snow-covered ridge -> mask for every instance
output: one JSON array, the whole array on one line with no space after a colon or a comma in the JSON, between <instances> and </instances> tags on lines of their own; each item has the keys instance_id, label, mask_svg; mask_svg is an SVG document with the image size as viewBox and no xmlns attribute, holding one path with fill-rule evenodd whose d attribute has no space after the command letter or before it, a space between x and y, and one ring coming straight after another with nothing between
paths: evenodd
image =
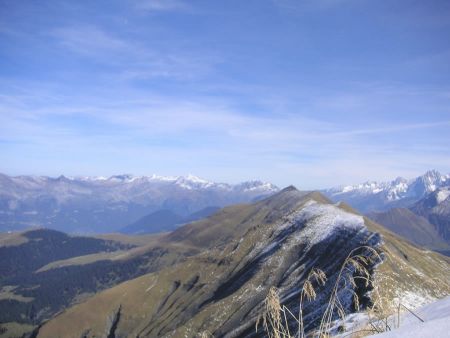
<instances>
[{"instance_id":1,"label":"snow-covered ridge","mask_svg":"<svg viewBox=\"0 0 450 338\"><path fill-rule=\"evenodd\" d=\"M364 220L362 216L356 215L345 211L334 205L323 204L313 201L309 201L304 207L290 216L290 222L295 223L299 223L307 222L305 227L299 234L302 238L307 240L308 244L311 246L331 237L343 229L354 230L360 230L365 229Z\"/></svg>"},{"instance_id":2,"label":"snow-covered ridge","mask_svg":"<svg viewBox=\"0 0 450 338\"><path fill-rule=\"evenodd\" d=\"M267 253L276 247L280 245L284 238L283 233L293 233L290 241L284 244L285 249L292 246L300 243L305 244L308 249L319 243L332 240L338 236L344 231L368 231L362 216L350 213L340 208L336 205L332 205L319 203L313 200L309 200L300 208L292 213L280 222L276 227L276 233L271 236L272 241L268 243L261 242L255 247L254 252L261 251L261 254Z\"/></svg>"}]
</instances>

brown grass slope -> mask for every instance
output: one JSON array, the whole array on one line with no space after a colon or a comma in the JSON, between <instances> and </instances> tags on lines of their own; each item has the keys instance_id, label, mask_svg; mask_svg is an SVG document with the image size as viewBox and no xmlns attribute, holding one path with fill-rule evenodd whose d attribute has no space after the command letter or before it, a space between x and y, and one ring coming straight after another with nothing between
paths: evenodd
<instances>
[{"instance_id":1,"label":"brown grass slope","mask_svg":"<svg viewBox=\"0 0 450 338\"><path fill-rule=\"evenodd\" d=\"M384 212L368 214L368 217L390 230L415 244L432 250L441 251L450 251L450 247L439 234L433 225L425 218L414 213L408 209L404 208L394 208Z\"/></svg>"},{"instance_id":2,"label":"brown grass slope","mask_svg":"<svg viewBox=\"0 0 450 338\"><path fill-rule=\"evenodd\" d=\"M332 281L350 250L365 245L380 247L387 254L384 263L376 267L375 276L384 296L393 298L405 295L429 298L441 297L449 292L446 282L450 280L449 259L438 254L421 250L366 218L357 215L343 204L339 207L330 204L326 198L317 193L303 193L289 187L273 197L257 203L226 208L209 219L188 225L167 236L165 241L207 248L203 252L188 258L181 263L118 285L70 308L44 325L39 332L39 337L97 337L101 336L158 337L194 337L205 331L211 332L216 337L245 337L256 336L254 326L262 310L264 300L271 286L278 287L283 303L294 309L298 303L299 289L312 267L319 267ZM317 301L305 306L304 317L309 329L313 328L331 291L325 288L318 292ZM363 221L364 227L346 227L346 221L353 222ZM369 290L359 286L358 293L364 298ZM353 305L350 299L343 303L349 312ZM317 208L325 213L313 213ZM330 230L329 224L339 225Z\"/></svg>"},{"instance_id":3,"label":"brown grass slope","mask_svg":"<svg viewBox=\"0 0 450 338\"><path fill-rule=\"evenodd\" d=\"M378 267L376 276L381 292L381 296L387 299L392 299L396 298L406 305L412 307L421 306L420 302L428 302L432 300L444 297L450 294L450 258L441 254L421 248L400 237L378 224L369 219L365 218L368 228L372 231L380 233L383 238L383 243L380 249L386 254L386 260Z\"/></svg>"},{"instance_id":4,"label":"brown grass slope","mask_svg":"<svg viewBox=\"0 0 450 338\"><path fill-rule=\"evenodd\" d=\"M15 246L26 243L28 240L26 237L22 236L22 232L14 232L10 233L0 233L0 247L7 246Z\"/></svg>"}]
</instances>

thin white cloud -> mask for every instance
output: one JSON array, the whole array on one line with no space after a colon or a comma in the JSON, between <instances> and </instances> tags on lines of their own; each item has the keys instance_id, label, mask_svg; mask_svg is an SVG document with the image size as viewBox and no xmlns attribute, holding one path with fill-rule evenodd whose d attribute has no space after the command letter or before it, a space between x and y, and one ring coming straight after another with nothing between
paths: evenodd
<instances>
[{"instance_id":1,"label":"thin white cloud","mask_svg":"<svg viewBox=\"0 0 450 338\"><path fill-rule=\"evenodd\" d=\"M61 45L77 53L85 55L98 55L104 53L121 52L129 48L129 44L120 39L114 37L110 34L94 26L88 25L78 25L76 26L66 27L55 29L49 33L52 36L57 39Z\"/></svg>"},{"instance_id":2,"label":"thin white cloud","mask_svg":"<svg viewBox=\"0 0 450 338\"><path fill-rule=\"evenodd\" d=\"M337 104L321 105L317 103L332 99L340 103L339 94L346 98L350 95L345 91L319 93L313 90L306 91L311 100L304 100L300 92L291 103L290 95L268 95L261 101L270 114L249 111L235 106L232 98L195 95L162 95L150 90L141 91L125 86L88 89L73 93L60 86L41 83L14 83L4 80L0 84L4 89L0 102L0 138L3 142L0 160L18 169L23 163L13 152L24 154L48 153L61 158L59 165L55 159L35 160L65 173L64 168L77 168L78 172L67 172L67 174L109 174L122 171L142 174L153 172L176 174L191 172L222 181L233 181L254 177L264 178L282 186L293 183L302 188L321 188L333 185L357 182L368 179L389 179L399 175L412 176L431 168L446 170L450 167L450 154L448 149L450 121L425 115L411 119L408 115L387 117L374 113L376 124L370 124L368 118L363 119L364 123L346 123L338 116L345 113L345 105ZM349 90L357 99L358 104L347 106L349 117L358 117L358 112L367 105L376 112L380 101L384 110L400 97L407 101L395 102L394 107L421 109L426 105L427 111L438 110L448 99L446 89L419 91L412 88L381 86L366 86L364 90ZM235 88L239 92L245 92L247 99L254 103L266 92L273 93L269 88ZM94 162L85 168L75 162ZM316 114L304 114L310 110Z\"/></svg>"},{"instance_id":3,"label":"thin white cloud","mask_svg":"<svg viewBox=\"0 0 450 338\"><path fill-rule=\"evenodd\" d=\"M350 2L355 2L355 0L304 0L300 1L296 0L272 0L273 3L281 8L289 10L295 12L313 11L322 10L326 10L334 8Z\"/></svg>"},{"instance_id":4,"label":"thin white cloud","mask_svg":"<svg viewBox=\"0 0 450 338\"><path fill-rule=\"evenodd\" d=\"M55 88L35 84L27 91L24 86L16 93L8 95L3 94L0 106L0 116L7 120L15 118L25 120L35 121L46 117L57 118L64 115L69 116L81 115L121 127L139 130L156 135L168 135L195 130L211 130L220 131L223 135L252 143L269 143L283 148L283 144L290 149L291 145L308 140L315 142L335 140L347 141L362 136L393 134L404 131L414 131L435 128L446 128L450 126L450 120L445 120L417 123L404 123L400 118L393 123L381 120L375 127L364 128L355 124L343 127L338 121L334 122L319 117L307 118L301 114L283 113L267 115L255 114L245 114L235 108L225 99L213 99L206 96L192 97L190 100L148 93L137 94L119 89L102 93L81 93L77 96L54 94ZM127 99L111 100L118 95Z\"/></svg>"},{"instance_id":5,"label":"thin white cloud","mask_svg":"<svg viewBox=\"0 0 450 338\"><path fill-rule=\"evenodd\" d=\"M76 25L52 30L48 35L54 38L61 47L79 55L103 64L109 65L115 68L115 72L108 72L107 76L112 76L115 81L119 80L124 81L149 79L154 78L189 79L201 77L211 72L221 58L209 52L194 52L180 46L166 45L163 39L153 42L154 47L142 44L139 36L120 37L98 26L88 25Z\"/></svg>"},{"instance_id":6,"label":"thin white cloud","mask_svg":"<svg viewBox=\"0 0 450 338\"><path fill-rule=\"evenodd\" d=\"M389 125L384 127L378 128L360 129L356 129L337 132L330 134L331 137L343 136L360 135L381 134L394 133L406 131L425 129L440 127L450 127L450 120L445 121L441 121L429 123L404 124L399 123L399 124L393 126Z\"/></svg>"},{"instance_id":7,"label":"thin white cloud","mask_svg":"<svg viewBox=\"0 0 450 338\"><path fill-rule=\"evenodd\" d=\"M185 2L178 0L139 0L134 2L137 9L148 11L174 11L185 10L190 7Z\"/></svg>"}]
</instances>

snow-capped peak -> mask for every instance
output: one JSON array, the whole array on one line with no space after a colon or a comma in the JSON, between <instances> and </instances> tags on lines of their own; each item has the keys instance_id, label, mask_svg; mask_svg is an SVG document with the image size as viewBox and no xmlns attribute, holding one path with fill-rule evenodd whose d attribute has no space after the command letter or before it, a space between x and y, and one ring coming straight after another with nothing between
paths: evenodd
<instances>
[{"instance_id":1,"label":"snow-capped peak","mask_svg":"<svg viewBox=\"0 0 450 338\"><path fill-rule=\"evenodd\" d=\"M200 183L205 184L212 183L208 181L197 176L190 174L189 173L185 179L195 183Z\"/></svg>"},{"instance_id":2,"label":"snow-capped peak","mask_svg":"<svg viewBox=\"0 0 450 338\"><path fill-rule=\"evenodd\" d=\"M419 177L420 182L422 183L427 193L428 192L432 192L439 188L441 184L446 182L447 181L447 177L445 175L441 175L438 171L434 170L431 170L426 172L423 176Z\"/></svg>"},{"instance_id":3,"label":"snow-capped peak","mask_svg":"<svg viewBox=\"0 0 450 338\"><path fill-rule=\"evenodd\" d=\"M361 184L343 186L327 190L326 193L330 196L350 195L358 196L383 195L386 200L390 201L394 201L402 199L406 197L422 197L429 193L434 191L439 188L450 185L450 175L443 175L435 170L430 170L423 175L409 180L402 177L398 177L392 181L384 182L369 181Z\"/></svg>"},{"instance_id":4,"label":"snow-capped peak","mask_svg":"<svg viewBox=\"0 0 450 338\"><path fill-rule=\"evenodd\" d=\"M189 174L186 176L179 176L175 182L177 185L181 187L189 190L198 188L202 189L211 187L217 184L212 182L211 182L193 175Z\"/></svg>"},{"instance_id":5,"label":"snow-capped peak","mask_svg":"<svg viewBox=\"0 0 450 338\"><path fill-rule=\"evenodd\" d=\"M156 181L162 181L171 182L175 181L180 177L178 176L164 176L153 174L149 177L149 180Z\"/></svg>"},{"instance_id":6,"label":"snow-capped peak","mask_svg":"<svg viewBox=\"0 0 450 338\"><path fill-rule=\"evenodd\" d=\"M348 193L353 191L358 192L364 194L375 194L385 190L387 183L383 182L379 183L375 181L368 181L363 183L354 185L349 185L330 189L329 191L337 195L337 194Z\"/></svg>"},{"instance_id":7,"label":"snow-capped peak","mask_svg":"<svg viewBox=\"0 0 450 338\"><path fill-rule=\"evenodd\" d=\"M87 181L104 181L108 180L108 177L102 176L78 176L74 177L74 180Z\"/></svg>"},{"instance_id":8,"label":"snow-capped peak","mask_svg":"<svg viewBox=\"0 0 450 338\"><path fill-rule=\"evenodd\" d=\"M442 176L438 171L433 169L426 172L422 177L431 181L441 180Z\"/></svg>"},{"instance_id":9,"label":"snow-capped peak","mask_svg":"<svg viewBox=\"0 0 450 338\"><path fill-rule=\"evenodd\" d=\"M408 182L405 178L399 177L390 183L388 190L387 195L388 200L397 200L403 197L403 196L407 191L409 187Z\"/></svg>"},{"instance_id":10,"label":"snow-capped peak","mask_svg":"<svg viewBox=\"0 0 450 338\"><path fill-rule=\"evenodd\" d=\"M237 189L244 191L256 191L269 192L273 192L278 191L278 187L270 183L257 180L252 180L254 181L249 181L241 183L237 185L236 186Z\"/></svg>"}]
</instances>

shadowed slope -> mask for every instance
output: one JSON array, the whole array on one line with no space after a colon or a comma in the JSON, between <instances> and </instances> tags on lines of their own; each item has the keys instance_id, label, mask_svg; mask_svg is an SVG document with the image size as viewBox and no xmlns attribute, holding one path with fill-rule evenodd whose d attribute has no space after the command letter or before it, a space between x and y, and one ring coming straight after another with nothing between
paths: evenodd
<instances>
[{"instance_id":1,"label":"shadowed slope","mask_svg":"<svg viewBox=\"0 0 450 338\"><path fill-rule=\"evenodd\" d=\"M450 188L436 190L412 206L410 209L415 213L426 218L431 224L433 224L436 230L443 239L450 245Z\"/></svg>"},{"instance_id":2,"label":"shadowed slope","mask_svg":"<svg viewBox=\"0 0 450 338\"><path fill-rule=\"evenodd\" d=\"M395 208L388 211L379 213L372 213L368 214L368 217L395 233L401 236L415 244L437 251L450 251L450 247L443 239L436 230L434 226L427 221L424 217L417 215L408 209L402 208Z\"/></svg>"}]
</instances>

